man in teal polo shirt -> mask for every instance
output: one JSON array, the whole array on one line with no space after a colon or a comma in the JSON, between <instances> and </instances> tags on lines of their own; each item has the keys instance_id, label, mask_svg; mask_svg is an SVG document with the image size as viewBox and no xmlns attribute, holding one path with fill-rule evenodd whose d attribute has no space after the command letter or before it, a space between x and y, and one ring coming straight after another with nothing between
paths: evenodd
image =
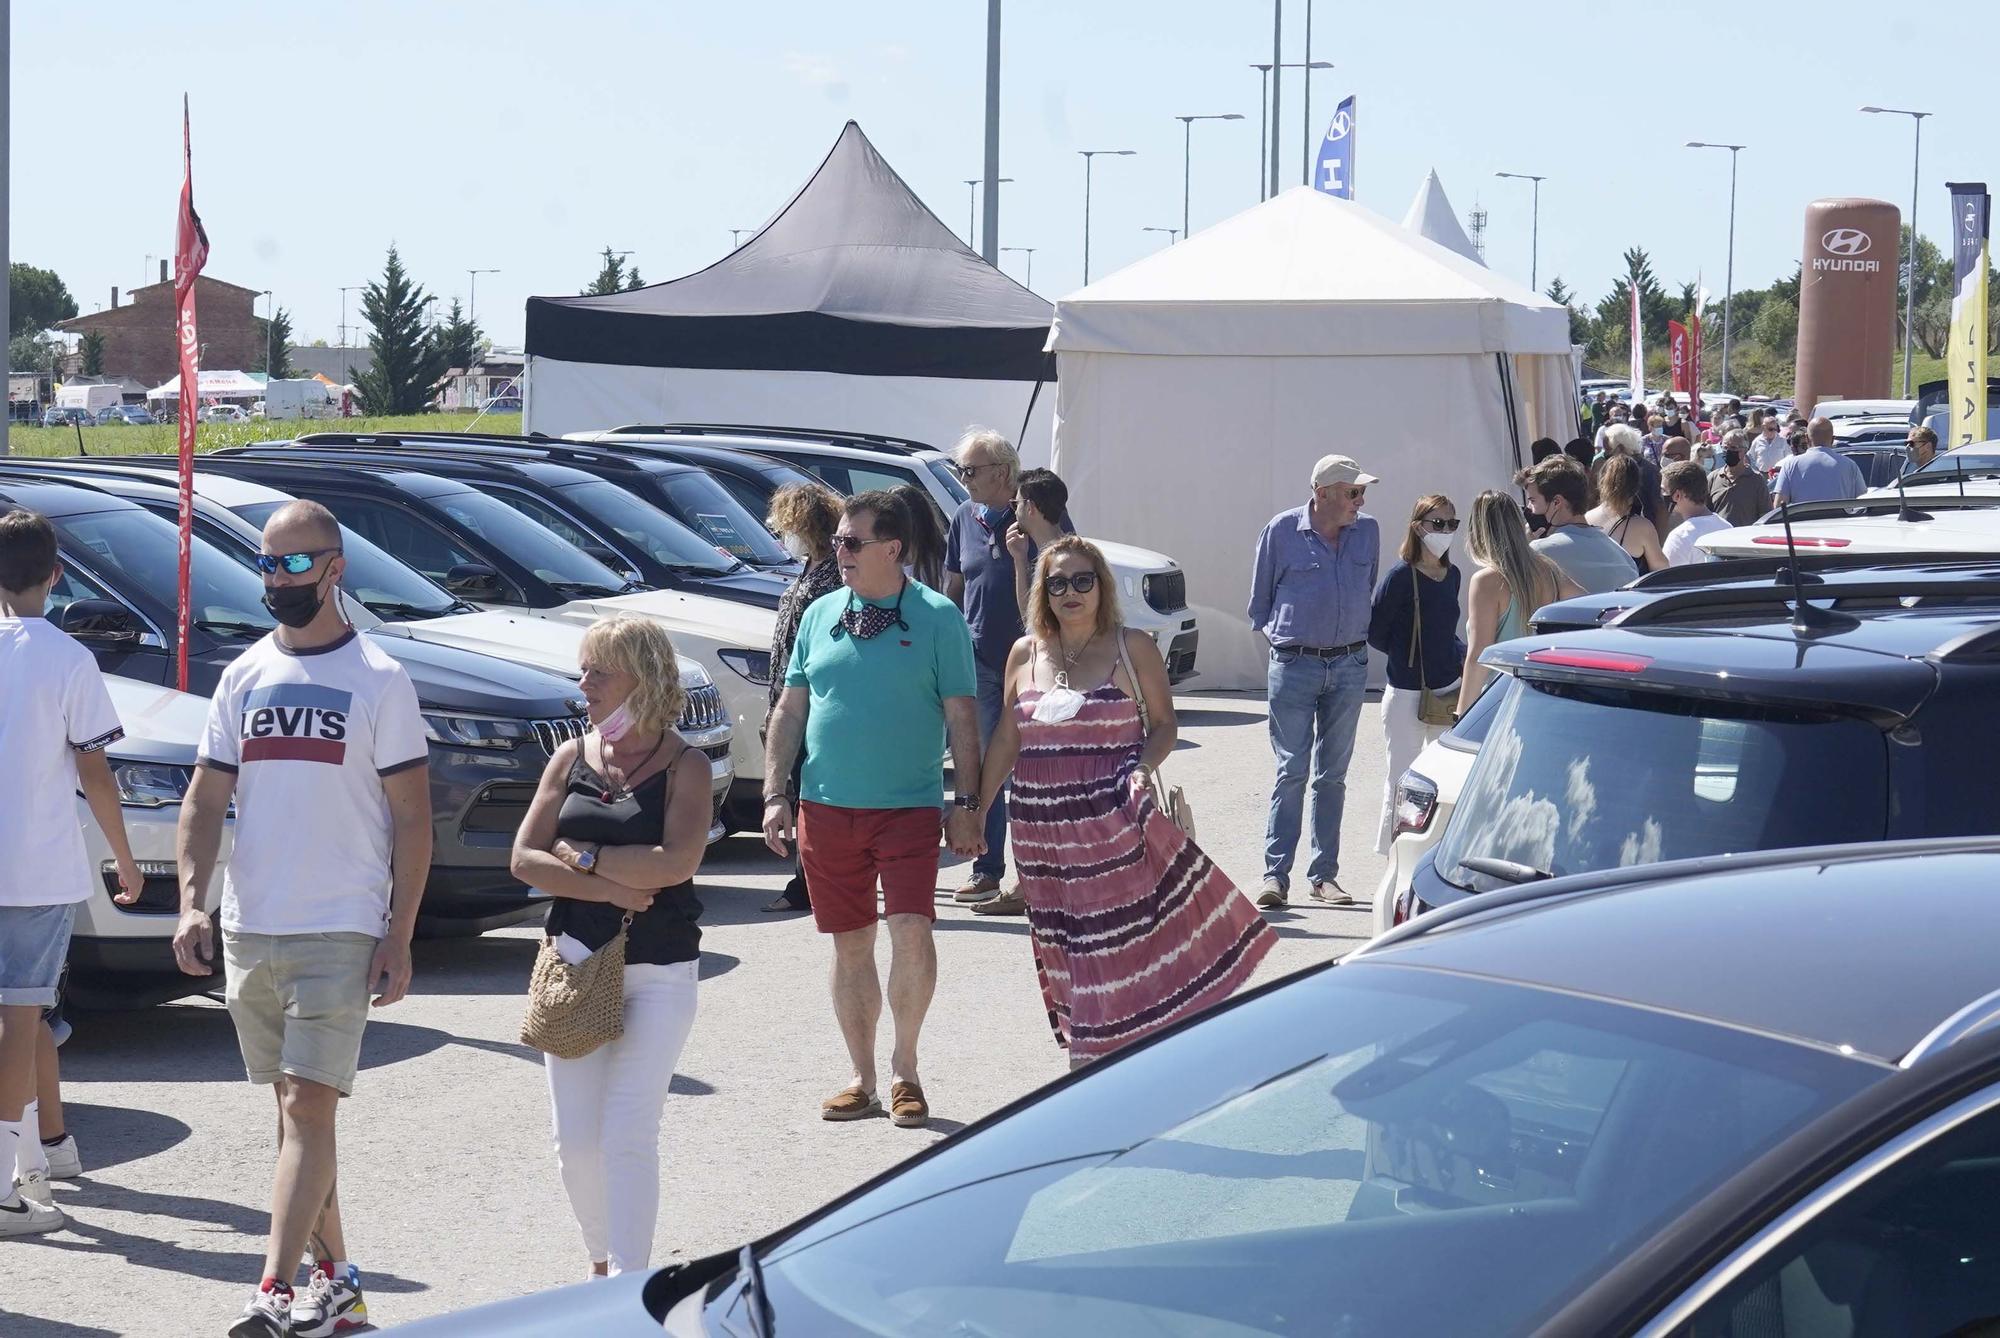
<instances>
[{"instance_id":1,"label":"man in teal polo shirt","mask_svg":"<svg viewBox=\"0 0 2000 1338\"><path fill-rule=\"evenodd\" d=\"M902 572L911 521L897 497L877 490L850 498L833 542L844 586L813 602L801 620L781 696L768 732L764 830L769 846L785 857L796 829L817 927L835 942L832 990L835 1013L853 1064L853 1082L822 1103L822 1118L841 1122L880 1114L875 1053L883 995L875 964L877 882L893 945L888 998L894 1026L889 1114L899 1127L922 1127L930 1115L916 1067L918 1036L935 987L936 959L933 935L943 793L941 756L948 737L959 792L943 824L954 852L975 857L983 848L976 791L980 765L974 657L970 633L955 604ZM797 814L783 788L803 740L808 744Z\"/></svg>"}]
</instances>

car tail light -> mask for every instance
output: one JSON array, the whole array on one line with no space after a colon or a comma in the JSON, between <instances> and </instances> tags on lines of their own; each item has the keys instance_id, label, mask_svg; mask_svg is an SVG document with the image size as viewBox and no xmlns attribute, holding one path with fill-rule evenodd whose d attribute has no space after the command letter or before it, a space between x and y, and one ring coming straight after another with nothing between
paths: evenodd
<instances>
[{"instance_id":1,"label":"car tail light","mask_svg":"<svg viewBox=\"0 0 2000 1338\"><path fill-rule=\"evenodd\" d=\"M1781 534L1755 536L1750 540L1754 544L1782 547L1825 549L1841 549L1851 545L1851 539L1823 536L1813 536L1795 537L1789 540Z\"/></svg>"},{"instance_id":2,"label":"car tail light","mask_svg":"<svg viewBox=\"0 0 2000 1338\"><path fill-rule=\"evenodd\" d=\"M1405 889L1396 896L1393 905L1391 927L1403 924L1412 917L1415 901L1415 892L1413 887Z\"/></svg>"},{"instance_id":3,"label":"car tail light","mask_svg":"<svg viewBox=\"0 0 2000 1338\"><path fill-rule=\"evenodd\" d=\"M1406 771L1399 780L1394 809L1394 835L1400 835L1406 832L1419 833L1426 831L1435 814L1438 802L1438 791L1434 782L1414 771Z\"/></svg>"},{"instance_id":4,"label":"car tail light","mask_svg":"<svg viewBox=\"0 0 2000 1338\"><path fill-rule=\"evenodd\" d=\"M1640 673L1652 663L1650 657L1629 654L1559 647L1531 651L1525 657L1528 662L1544 665L1622 673Z\"/></svg>"}]
</instances>

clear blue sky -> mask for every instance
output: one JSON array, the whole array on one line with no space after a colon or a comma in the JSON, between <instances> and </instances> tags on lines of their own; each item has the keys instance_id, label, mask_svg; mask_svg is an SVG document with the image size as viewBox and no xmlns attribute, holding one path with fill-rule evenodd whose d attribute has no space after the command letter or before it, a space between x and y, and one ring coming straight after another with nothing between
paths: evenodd
<instances>
[{"instance_id":1,"label":"clear blue sky","mask_svg":"<svg viewBox=\"0 0 2000 1338\"><path fill-rule=\"evenodd\" d=\"M271 3L13 0L11 258L57 269L86 312L149 277L144 258L170 252L179 167L179 95L193 98L197 203L212 241L211 275L278 294L302 339L335 338L342 286L378 278L389 242L431 292L465 296L468 267L499 267L478 281L479 320L500 343L519 344L527 295L577 291L594 275L602 246L629 251L650 282L702 268L784 203L852 117L946 223L965 230L969 178L982 170L984 0L739 0L735 3ZM1946 179L2000 180L2000 122L1987 78L2000 33L1996 0L1943 0L1908 6L1853 0L1552 0L1533 18L1493 0L1387 4L1316 0L1313 55L1339 67L1315 76L1313 141L1341 95L1359 94L1358 198L1397 219L1432 166L1461 216L1479 200L1489 209L1488 263L1526 281L1529 255L1529 185L1493 179L1496 168L1543 174L1540 271L1597 298L1613 280L1624 247L1645 245L1662 280L1723 286L1729 155L1684 150L1686 139L1743 142L1735 279L1747 289L1789 274L1800 251L1805 203L1825 195L1877 196L1908 208L1910 121L1857 114L1864 102L1926 109L1920 227L1942 232ZM1260 62L1272 58L1269 0L1006 0L1003 73L1001 242L1034 248L1034 288L1053 298L1081 280L1082 148L1136 148L1140 157L1097 160L1091 268L1101 277L1163 242L1143 225L1180 226L1183 113L1240 111L1245 121L1196 125L1191 207L1196 230L1257 202ZM1286 181L1300 179L1301 89L1294 70L1282 102ZM1287 60L1302 59L1305 0L1286 0ZM1952 80L1942 66L1950 51L1970 53L1974 69Z\"/></svg>"}]
</instances>

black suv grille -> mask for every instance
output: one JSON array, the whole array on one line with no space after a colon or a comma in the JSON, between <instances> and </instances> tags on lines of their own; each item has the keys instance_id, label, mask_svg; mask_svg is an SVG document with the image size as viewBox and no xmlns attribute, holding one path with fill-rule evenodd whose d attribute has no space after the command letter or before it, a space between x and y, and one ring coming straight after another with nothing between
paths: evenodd
<instances>
[{"instance_id":1,"label":"black suv grille","mask_svg":"<svg viewBox=\"0 0 2000 1338\"><path fill-rule=\"evenodd\" d=\"M690 689L678 726L684 731L703 731L715 728L727 722L728 714L719 689L712 684Z\"/></svg>"},{"instance_id":2,"label":"black suv grille","mask_svg":"<svg viewBox=\"0 0 2000 1338\"><path fill-rule=\"evenodd\" d=\"M579 739L588 731L589 726L587 718L579 716L534 720L530 722L538 742L546 754L552 756L563 742Z\"/></svg>"},{"instance_id":3,"label":"black suv grille","mask_svg":"<svg viewBox=\"0 0 2000 1338\"><path fill-rule=\"evenodd\" d=\"M1167 572L1148 574L1143 581L1144 596L1148 605L1160 613L1172 613L1185 607L1185 575L1180 569Z\"/></svg>"}]
</instances>

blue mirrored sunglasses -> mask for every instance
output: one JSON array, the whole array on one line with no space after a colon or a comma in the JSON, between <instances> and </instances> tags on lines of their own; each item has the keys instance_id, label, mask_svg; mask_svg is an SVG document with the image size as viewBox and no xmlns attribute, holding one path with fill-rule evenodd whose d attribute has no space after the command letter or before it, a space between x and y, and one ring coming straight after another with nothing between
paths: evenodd
<instances>
[{"instance_id":1,"label":"blue mirrored sunglasses","mask_svg":"<svg viewBox=\"0 0 2000 1338\"><path fill-rule=\"evenodd\" d=\"M281 570L289 574L298 575L309 571L318 557L342 553L340 548L323 549L275 555L259 553L255 558L257 569L265 575L275 574Z\"/></svg>"}]
</instances>

